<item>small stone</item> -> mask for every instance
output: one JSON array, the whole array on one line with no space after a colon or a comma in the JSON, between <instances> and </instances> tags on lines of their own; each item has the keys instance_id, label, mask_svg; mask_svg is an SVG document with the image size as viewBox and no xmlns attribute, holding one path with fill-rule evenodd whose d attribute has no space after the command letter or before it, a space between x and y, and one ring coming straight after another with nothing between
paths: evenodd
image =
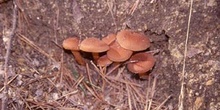
<instances>
[{"instance_id":1,"label":"small stone","mask_svg":"<svg viewBox=\"0 0 220 110\"><path fill-rule=\"evenodd\" d=\"M204 101L204 98L202 97L197 97L194 103L194 109L197 110L200 108Z\"/></svg>"},{"instance_id":2,"label":"small stone","mask_svg":"<svg viewBox=\"0 0 220 110\"><path fill-rule=\"evenodd\" d=\"M58 93L53 93L52 96L54 100L60 99L59 98L59 97Z\"/></svg>"},{"instance_id":3,"label":"small stone","mask_svg":"<svg viewBox=\"0 0 220 110\"><path fill-rule=\"evenodd\" d=\"M213 85L214 83L214 79L210 79L212 80L208 80L205 84L207 86Z\"/></svg>"}]
</instances>

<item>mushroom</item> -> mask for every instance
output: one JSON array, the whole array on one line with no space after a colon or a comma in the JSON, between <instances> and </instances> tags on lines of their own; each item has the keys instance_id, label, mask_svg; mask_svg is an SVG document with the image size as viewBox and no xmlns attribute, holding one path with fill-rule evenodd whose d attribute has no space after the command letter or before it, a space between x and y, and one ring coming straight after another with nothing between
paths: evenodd
<instances>
[{"instance_id":1,"label":"mushroom","mask_svg":"<svg viewBox=\"0 0 220 110\"><path fill-rule=\"evenodd\" d=\"M135 54L131 57L129 61L132 62L127 64L127 69L133 73L134 73L142 75L152 69L154 65L156 60L152 54L148 53L139 53Z\"/></svg>"},{"instance_id":2,"label":"mushroom","mask_svg":"<svg viewBox=\"0 0 220 110\"><path fill-rule=\"evenodd\" d=\"M91 38L87 38L82 41L79 47L80 49L81 50L87 52L91 52L93 56L93 58L95 62L97 61L99 57L99 53L102 52L104 52L108 50L109 48L109 46L104 42L94 37L89 37Z\"/></svg>"},{"instance_id":3,"label":"mushroom","mask_svg":"<svg viewBox=\"0 0 220 110\"><path fill-rule=\"evenodd\" d=\"M116 37L116 41L120 44L120 46L126 49L134 51L141 51L146 49L150 47L150 42L149 38L142 33L138 33L134 31L126 29L127 30L121 30L121 31L117 33Z\"/></svg>"},{"instance_id":4,"label":"mushroom","mask_svg":"<svg viewBox=\"0 0 220 110\"><path fill-rule=\"evenodd\" d=\"M130 50L125 49L120 46L118 42L115 41L115 42L110 45L110 48L107 52L107 57L111 60L115 62L122 62L128 60L131 56L133 52Z\"/></svg>"},{"instance_id":5,"label":"mushroom","mask_svg":"<svg viewBox=\"0 0 220 110\"><path fill-rule=\"evenodd\" d=\"M103 72L101 73L106 74L106 67L113 63L114 62L110 60L107 56L108 55L104 55L100 57L97 61L97 65L99 68L100 72Z\"/></svg>"},{"instance_id":6,"label":"mushroom","mask_svg":"<svg viewBox=\"0 0 220 110\"><path fill-rule=\"evenodd\" d=\"M102 38L102 41L106 43L108 45L109 45L115 41L116 37L116 35L114 34L110 34L106 36L107 37Z\"/></svg>"},{"instance_id":7,"label":"mushroom","mask_svg":"<svg viewBox=\"0 0 220 110\"><path fill-rule=\"evenodd\" d=\"M64 40L62 44L63 48L67 50L71 50L72 53L77 63L79 63L81 65L85 65L85 62L81 55L79 51L79 45L78 47L79 43L79 39L76 37L70 37L72 38L68 38Z\"/></svg>"},{"instance_id":8,"label":"mushroom","mask_svg":"<svg viewBox=\"0 0 220 110\"><path fill-rule=\"evenodd\" d=\"M112 61L106 56L108 55L104 55L100 57L97 61L97 66L102 67L106 67L110 65L111 63L112 65Z\"/></svg>"}]
</instances>

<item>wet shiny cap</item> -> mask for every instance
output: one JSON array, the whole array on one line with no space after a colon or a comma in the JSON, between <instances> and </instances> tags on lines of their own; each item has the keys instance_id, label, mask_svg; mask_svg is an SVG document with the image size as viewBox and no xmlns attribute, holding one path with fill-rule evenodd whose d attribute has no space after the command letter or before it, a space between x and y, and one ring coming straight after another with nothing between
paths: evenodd
<instances>
[{"instance_id":1,"label":"wet shiny cap","mask_svg":"<svg viewBox=\"0 0 220 110\"><path fill-rule=\"evenodd\" d=\"M145 33L138 33L134 31L126 29L127 30L121 30L121 31L117 33L116 37L116 41L120 44L120 46L126 49L134 51L140 51L145 50L150 47L150 42L149 38L145 35L143 34Z\"/></svg>"},{"instance_id":2,"label":"wet shiny cap","mask_svg":"<svg viewBox=\"0 0 220 110\"><path fill-rule=\"evenodd\" d=\"M82 41L80 45L80 50L87 52L92 52L96 53L103 52L107 51L109 48L109 46L104 42L94 37L89 37L91 38L87 38Z\"/></svg>"}]
</instances>

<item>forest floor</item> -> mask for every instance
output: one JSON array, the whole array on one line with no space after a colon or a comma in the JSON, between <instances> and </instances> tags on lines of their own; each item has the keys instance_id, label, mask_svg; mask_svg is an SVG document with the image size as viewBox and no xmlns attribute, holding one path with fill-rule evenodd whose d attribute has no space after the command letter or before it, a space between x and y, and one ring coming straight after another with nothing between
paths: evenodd
<instances>
[{"instance_id":1,"label":"forest floor","mask_svg":"<svg viewBox=\"0 0 220 110\"><path fill-rule=\"evenodd\" d=\"M0 82L0 88L1 108L8 108L11 110L23 109L36 110L55 109L68 110L147 110L175 110L179 109L190 110L220 110L220 50L219 52L220 44L220 2L217 0L155 0L66 0L62 1L58 0L13 0L0 0ZM128 71L124 65L114 70L111 66L107 68L107 74L102 74L88 58L86 67L78 65L69 51L65 51L62 47L62 43L65 38L76 36L82 39L93 37L102 38L111 33L116 33L121 30L128 28L138 31L143 32L150 38L151 44L150 51L159 51L154 55L157 61L147 80L140 79Z\"/></svg>"}]
</instances>

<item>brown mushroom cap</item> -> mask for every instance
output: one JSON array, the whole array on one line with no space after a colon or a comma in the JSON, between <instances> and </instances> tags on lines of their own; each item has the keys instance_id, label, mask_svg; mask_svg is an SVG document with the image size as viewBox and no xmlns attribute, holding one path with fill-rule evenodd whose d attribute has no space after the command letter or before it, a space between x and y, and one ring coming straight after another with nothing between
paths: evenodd
<instances>
[{"instance_id":1,"label":"brown mushroom cap","mask_svg":"<svg viewBox=\"0 0 220 110\"><path fill-rule=\"evenodd\" d=\"M80 50L87 52L91 52L96 53L107 51L109 48L109 46L104 42L94 37L89 37L91 38L87 38L82 41L80 45Z\"/></svg>"},{"instance_id":2,"label":"brown mushroom cap","mask_svg":"<svg viewBox=\"0 0 220 110\"><path fill-rule=\"evenodd\" d=\"M79 51L79 42L80 42L78 38L76 37L70 37L72 38L68 38L64 40L62 45L64 49L71 50L72 53L75 58L76 61L81 65L85 65L85 62L81 55Z\"/></svg>"},{"instance_id":3,"label":"brown mushroom cap","mask_svg":"<svg viewBox=\"0 0 220 110\"><path fill-rule=\"evenodd\" d=\"M79 40L77 37L70 37L72 38L68 38L63 41L62 45L64 49L69 50L79 50L79 46L78 46L80 41Z\"/></svg>"},{"instance_id":4,"label":"brown mushroom cap","mask_svg":"<svg viewBox=\"0 0 220 110\"><path fill-rule=\"evenodd\" d=\"M133 52L130 50L125 49L120 46L118 42L117 44L116 40L114 43L110 45L110 49L107 51L107 55L109 59L115 62L121 62L125 61L130 58Z\"/></svg>"},{"instance_id":5,"label":"brown mushroom cap","mask_svg":"<svg viewBox=\"0 0 220 110\"><path fill-rule=\"evenodd\" d=\"M109 35L103 38L102 37L102 41L106 43L108 45L109 45L113 42L115 41L116 37L116 35L114 34L109 34Z\"/></svg>"},{"instance_id":6,"label":"brown mushroom cap","mask_svg":"<svg viewBox=\"0 0 220 110\"><path fill-rule=\"evenodd\" d=\"M100 57L97 61L97 66L102 66L100 67L108 66L113 63L112 62L107 56L108 55L104 55Z\"/></svg>"},{"instance_id":7,"label":"brown mushroom cap","mask_svg":"<svg viewBox=\"0 0 220 110\"><path fill-rule=\"evenodd\" d=\"M150 48L150 42L149 38L142 33L138 33L131 30L121 30L121 31L117 33L116 38L117 41L121 46L122 47L129 50L136 51L141 51L147 49L149 46Z\"/></svg>"},{"instance_id":8,"label":"brown mushroom cap","mask_svg":"<svg viewBox=\"0 0 220 110\"><path fill-rule=\"evenodd\" d=\"M148 53L138 53L134 55L130 58L130 61L134 61L134 63L128 63L127 66L128 70L134 73L141 73L141 74L146 72L152 69L154 65L156 60L152 54Z\"/></svg>"}]
</instances>

